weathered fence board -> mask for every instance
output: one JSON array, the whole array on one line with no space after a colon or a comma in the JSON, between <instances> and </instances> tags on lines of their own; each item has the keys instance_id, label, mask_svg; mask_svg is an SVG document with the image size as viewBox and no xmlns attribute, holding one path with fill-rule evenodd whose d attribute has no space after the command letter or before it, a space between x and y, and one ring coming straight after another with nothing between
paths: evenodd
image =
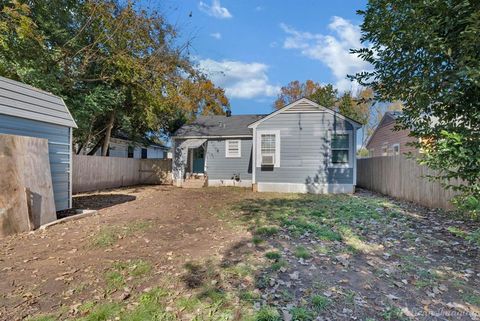
<instances>
[{"instance_id":1,"label":"weathered fence board","mask_svg":"<svg viewBox=\"0 0 480 321\"><path fill-rule=\"evenodd\" d=\"M420 204L432 208L452 209L452 205L450 201L455 195L454 191L444 189L439 181L431 181L425 176L434 174L435 172L424 166L419 165L415 160L406 158L401 156L378 157L359 159L357 161L357 186L380 193Z\"/></svg>"},{"instance_id":2,"label":"weathered fence board","mask_svg":"<svg viewBox=\"0 0 480 321\"><path fill-rule=\"evenodd\" d=\"M84 192L103 189L144 184L171 184L171 160L153 159L138 159L115 157L87 156L78 155L74 155L73 160L73 185L72 189L74 193Z\"/></svg>"}]
</instances>

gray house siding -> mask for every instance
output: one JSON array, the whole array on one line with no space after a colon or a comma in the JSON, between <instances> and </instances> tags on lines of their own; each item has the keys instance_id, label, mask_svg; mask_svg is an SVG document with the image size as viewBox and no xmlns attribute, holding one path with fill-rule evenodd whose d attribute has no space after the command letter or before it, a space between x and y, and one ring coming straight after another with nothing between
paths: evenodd
<instances>
[{"instance_id":1,"label":"gray house siding","mask_svg":"<svg viewBox=\"0 0 480 321\"><path fill-rule=\"evenodd\" d=\"M62 99L49 93L21 83L2 77L0 77L0 114L2 114L39 121L62 125L69 127L75 127L75 123L72 118Z\"/></svg>"},{"instance_id":2,"label":"gray house siding","mask_svg":"<svg viewBox=\"0 0 480 321\"><path fill-rule=\"evenodd\" d=\"M330 146L328 131L343 131L350 130L353 136L355 130L349 122L326 112L302 113L284 112L265 120L257 126L256 131L267 130L280 130L280 167L267 168L255 167L255 182L260 183L281 183L310 184L314 183L323 184L354 184L354 174L353 165L349 168L329 168ZM350 157L354 158L354 141L350 147Z\"/></svg>"},{"instance_id":3,"label":"gray house siding","mask_svg":"<svg viewBox=\"0 0 480 321\"><path fill-rule=\"evenodd\" d=\"M241 157L237 158L226 158L226 139L218 139L208 140L206 156L206 169L209 180L231 180L234 174L239 174L241 180L252 180L252 139L243 138L245 139L241 139Z\"/></svg>"},{"instance_id":4,"label":"gray house siding","mask_svg":"<svg viewBox=\"0 0 480 321\"><path fill-rule=\"evenodd\" d=\"M27 136L48 139L49 153L53 187L56 210L61 210L69 208L70 194L70 161L71 157L70 140L70 134L71 128L63 126L36 121L28 119L0 114L0 134L5 134Z\"/></svg>"}]
</instances>

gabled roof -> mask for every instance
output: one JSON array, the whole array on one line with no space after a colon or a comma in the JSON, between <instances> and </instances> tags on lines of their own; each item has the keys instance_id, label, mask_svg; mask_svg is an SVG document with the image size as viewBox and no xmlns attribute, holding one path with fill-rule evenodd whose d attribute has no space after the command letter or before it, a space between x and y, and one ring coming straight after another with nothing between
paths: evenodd
<instances>
[{"instance_id":1,"label":"gabled roof","mask_svg":"<svg viewBox=\"0 0 480 321\"><path fill-rule=\"evenodd\" d=\"M396 121L399 117L403 115L403 111L386 111L382 117L382 118L376 127L374 131L365 144L365 147L369 147L368 146L370 142L377 132L379 128L381 128Z\"/></svg>"},{"instance_id":2,"label":"gabled roof","mask_svg":"<svg viewBox=\"0 0 480 321\"><path fill-rule=\"evenodd\" d=\"M0 77L0 114L2 114L39 121L70 127L77 127L75 122L64 102L63 99L50 93L14 80Z\"/></svg>"},{"instance_id":3,"label":"gabled roof","mask_svg":"<svg viewBox=\"0 0 480 321\"><path fill-rule=\"evenodd\" d=\"M224 115L215 115L213 116L199 116L192 122L184 125L175 132L174 137L213 137L217 136L222 137L226 137L243 136L248 137L252 136L252 130L247 126L250 124L265 116L266 115L232 115L228 117Z\"/></svg>"},{"instance_id":4,"label":"gabled roof","mask_svg":"<svg viewBox=\"0 0 480 321\"><path fill-rule=\"evenodd\" d=\"M292 111L290 112L299 112L296 106L304 105L308 105L306 112L326 112L334 115L351 123L353 126L358 128L362 126L360 123L329 108L320 105L307 98L301 98L287 105L282 108L277 110L254 122L249 125L249 128L253 128L262 122L280 113ZM305 109L305 107L302 108Z\"/></svg>"}]
</instances>

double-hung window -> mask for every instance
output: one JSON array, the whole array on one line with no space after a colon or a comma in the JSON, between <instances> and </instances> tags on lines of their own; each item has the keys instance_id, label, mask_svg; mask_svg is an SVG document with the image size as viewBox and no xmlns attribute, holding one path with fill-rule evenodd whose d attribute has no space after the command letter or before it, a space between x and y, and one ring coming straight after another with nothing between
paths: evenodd
<instances>
[{"instance_id":1,"label":"double-hung window","mask_svg":"<svg viewBox=\"0 0 480 321\"><path fill-rule=\"evenodd\" d=\"M279 131L258 131L257 134L257 141L258 145L257 156L257 167L269 167L271 166L276 167L280 167L280 135Z\"/></svg>"},{"instance_id":2,"label":"double-hung window","mask_svg":"<svg viewBox=\"0 0 480 321\"><path fill-rule=\"evenodd\" d=\"M229 158L237 158L241 157L241 140L226 140L226 157Z\"/></svg>"},{"instance_id":3,"label":"double-hung window","mask_svg":"<svg viewBox=\"0 0 480 321\"><path fill-rule=\"evenodd\" d=\"M350 133L332 133L331 138L331 167L347 167L349 166L352 155L350 155Z\"/></svg>"}]
</instances>

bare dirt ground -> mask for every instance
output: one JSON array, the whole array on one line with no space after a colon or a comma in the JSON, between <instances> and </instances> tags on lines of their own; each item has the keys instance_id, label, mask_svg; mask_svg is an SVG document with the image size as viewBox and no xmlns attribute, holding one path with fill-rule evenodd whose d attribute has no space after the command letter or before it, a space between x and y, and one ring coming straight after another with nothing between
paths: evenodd
<instances>
[{"instance_id":1,"label":"bare dirt ground","mask_svg":"<svg viewBox=\"0 0 480 321\"><path fill-rule=\"evenodd\" d=\"M362 191L354 195L294 195L253 193L245 189L231 188L178 189L173 187L136 187L75 196L76 208L98 209L98 215L54 226L46 230L22 234L0 240L0 320L145 320L249 320L262 321L293 320L480 320L480 225L476 222L450 217L441 212L425 209Z\"/></svg>"},{"instance_id":2,"label":"bare dirt ground","mask_svg":"<svg viewBox=\"0 0 480 321\"><path fill-rule=\"evenodd\" d=\"M63 307L70 309L77 303L92 299L101 300L105 297L103 276L115 262L125 262L129 260L142 260L148 263L157 275L174 274L181 270L186 261L218 255L231 244L249 236L243 231L230 229L212 213L224 207L227 203L235 201L236 194L221 190L216 193L208 193L197 190L188 190L169 187L135 187L94 194L83 194L75 197L75 204L77 208L99 209L99 213L95 216L54 226L44 231L18 235L0 240L0 320L15 320L40 313L49 313ZM154 283L136 285L140 287L153 287Z\"/></svg>"}]
</instances>

